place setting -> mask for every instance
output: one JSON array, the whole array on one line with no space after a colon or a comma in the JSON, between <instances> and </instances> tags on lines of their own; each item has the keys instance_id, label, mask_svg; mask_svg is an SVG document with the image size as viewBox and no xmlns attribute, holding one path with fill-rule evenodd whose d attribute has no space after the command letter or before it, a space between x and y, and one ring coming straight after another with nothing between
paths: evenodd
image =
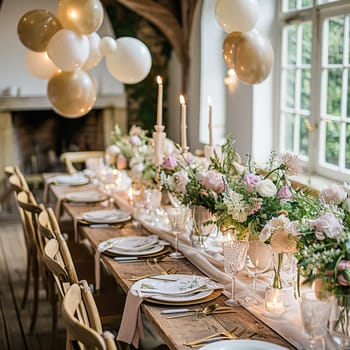
<instances>
[{"instance_id":1,"label":"place setting","mask_svg":"<svg viewBox=\"0 0 350 350\"><path fill-rule=\"evenodd\" d=\"M158 236L154 235L147 236L138 236L118 237L112 238L100 243L98 247L98 251L113 258L116 261L122 263L142 261L152 258L162 257L169 253L170 249L170 246L166 241L160 240Z\"/></svg>"},{"instance_id":2,"label":"place setting","mask_svg":"<svg viewBox=\"0 0 350 350\"><path fill-rule=\"evenodd\" d=\"M131 220L132 216L124 210L114 208L112 209L104 209L98 210L88 211L82 214L78 222L78 223L83 225L87 225L91 227L97 227L122 226L126 223Z\"/></svg>"}]
</instances>

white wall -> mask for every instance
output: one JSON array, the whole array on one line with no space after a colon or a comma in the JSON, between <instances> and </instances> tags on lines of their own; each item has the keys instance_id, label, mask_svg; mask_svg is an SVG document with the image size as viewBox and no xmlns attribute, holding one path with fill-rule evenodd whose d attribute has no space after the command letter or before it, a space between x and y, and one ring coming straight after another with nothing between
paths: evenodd
<instances>
[{"instance_id":1,"label":"white wall","mask_svg":"<svg viewBox=\"0 0 350 350\"><path fill-rule=\"evenodd\" d=\"M18 87L20 91L20 96L42 96L46 95L46 86L47 82L31 76L26 67L25 60L25 55L26 49L19 40L17 34L17 25L19 20L27 11L35 9L44 9L56 14L57 0L4 0L0 12L0 46L1 50L0 61L0 97L3 92L10 87ZM100 95L117 94L115 95L124 94L124 86L119 82L110 76L105 66L104 62L101 62L97 68L93 70L92 74L94 75L97 81ZM106 22L107 16L105 16L105 21L99 32L100 35L113 35L111 29L110 24Z\"/></svg>"}]
</instances>

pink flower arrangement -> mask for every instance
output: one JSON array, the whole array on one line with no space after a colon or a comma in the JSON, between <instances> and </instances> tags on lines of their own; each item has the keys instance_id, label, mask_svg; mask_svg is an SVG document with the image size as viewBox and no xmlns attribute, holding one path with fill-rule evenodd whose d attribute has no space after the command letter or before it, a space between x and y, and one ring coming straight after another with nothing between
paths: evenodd
<instances>
[{"instance_id":1,"label":"pink flower arrangement","mask_svg":"<svg viewBox=\"0 0 350 350\"><path fill-rule=\"evenodd\" d=\"M212 190L217 193L222 193L225 189L225 184L223 178L223 174L220 173L214 170L210 170L205 173L205 174L202 182L205 188L209 190Z\"/></svg>"}]
</instances>

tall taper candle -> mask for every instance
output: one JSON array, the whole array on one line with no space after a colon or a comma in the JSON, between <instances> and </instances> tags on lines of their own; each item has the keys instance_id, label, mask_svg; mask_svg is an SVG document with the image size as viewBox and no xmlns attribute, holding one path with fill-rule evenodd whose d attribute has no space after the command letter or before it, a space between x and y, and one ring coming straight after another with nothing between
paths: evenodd
<instances>
[{"instance_id":1,"label":"tall taper candle","mask_svg":"<svg viewBox=\"0 0 350 350\"><path fill-rule=\"evenodd\" d=\"M212 116L212 101L210 96L208 96L208 100L209 114L209 121L208 125L209 133L209 146L213 146L213 133Z\"/></svg>"},{"instance_id":2,"label":"tall taper candle","mask_svg":"<svg viewBox=\"0 0 350 350\"><path fill-rule=\"evenodd\" d=\"M185 99L183 95L180 95L180 98L179 98L181 106L180 124L181 132L180 136L181 146L183 150L186 150L187 148L187 142L186 131L187 127L186 122L186 106Z\"/></svg>"},{"instance_id":3,"label":"tall taper candle","mask_svg":"<svg viewBox=\"0 0 350 350\"><path fill-rule=\"evenodd\" d=\"M163 87L162 78L159 76L157 76L158 91L157 104L157 125L160 126L162 125L162 118L163 100Z\"/></svg>"}]
</instances>

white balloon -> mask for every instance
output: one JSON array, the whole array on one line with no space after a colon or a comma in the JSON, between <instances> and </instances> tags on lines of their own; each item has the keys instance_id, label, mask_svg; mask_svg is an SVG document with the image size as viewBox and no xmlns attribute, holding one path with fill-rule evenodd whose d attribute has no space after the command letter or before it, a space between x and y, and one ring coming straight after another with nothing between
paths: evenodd
<instances>
[{"instance_id":1,"label":"white balloon","mask_svg":"<svg viewBox=\"0 0 350 350\"><path fill-rule=\"evenodd\" d=\"M48 56L46 51L42 52L35 52L27 49L25 58L26 64L29 71L33 76L40 79L47 80L54 74L58 71L57 66L52 62Z\"/></svg>"},{"instance_id":2,"label":"white balloon","mask_svg":"<svg viewBox=\"0 0 350 350\"><path fill-rule=\"evenodd\" d=\"M109 71L113 77L126 84L134 84L143 80L148 74L152 65L152 61L150 52L146 45L141 41L135 38L129 37L122 37L116 40L117 46L116 51L106 56L106 64Z\"/></svg>"},{"instance_id":3,"label":"white balloon","mask_svg":"<svg viewBox=\"0 0 350 350\"><path fill-rule=\"evenodd\" d=\"M89 55L82 68L82 69L87 70L89 70L94 67L98 65L98 64L102 58L102 55L99 48L101 40L100 36L96 33L92 33L88 35L87 36L87 37L89 41Z\"/></svg>"},{"instance_id":4,"label":"white balloon","mask_svg":"<svg viewBox=\"0 0 350 350\"><path fill-rule=\"evenodd\" d=\"M215 12L216 20L226 33L230 33L235 31L242 32L246 32L251 30L257 22L259 9L258 0L216 0Z\"/></svg>"},{"instance_id":5,"label":"white balloon","mask_svg":"<svg viewBox=\"0 0 350 350\"><path fill-rule=\"evenodd\" d=\"M76 69L81 68L86 61L89 55L89 41L86 35L80 35L70 30L66 29L62 29L55 33L49 42L47 47L47 51L49 58L53 61L55 65L63 71L73 71Z\"/></svg>"},{"instance_id":6,"label":"white balloon","mask_svg":"<svg viewBox=\"0 0 350 350\"><path fill-rule=\"evenodd\" d=\"M100 51L103 56L106 56L116 51L117 47L117 44L115 39L109 36L106 36L101 38L100 47Z\"/></svg>"}]
</instances>

